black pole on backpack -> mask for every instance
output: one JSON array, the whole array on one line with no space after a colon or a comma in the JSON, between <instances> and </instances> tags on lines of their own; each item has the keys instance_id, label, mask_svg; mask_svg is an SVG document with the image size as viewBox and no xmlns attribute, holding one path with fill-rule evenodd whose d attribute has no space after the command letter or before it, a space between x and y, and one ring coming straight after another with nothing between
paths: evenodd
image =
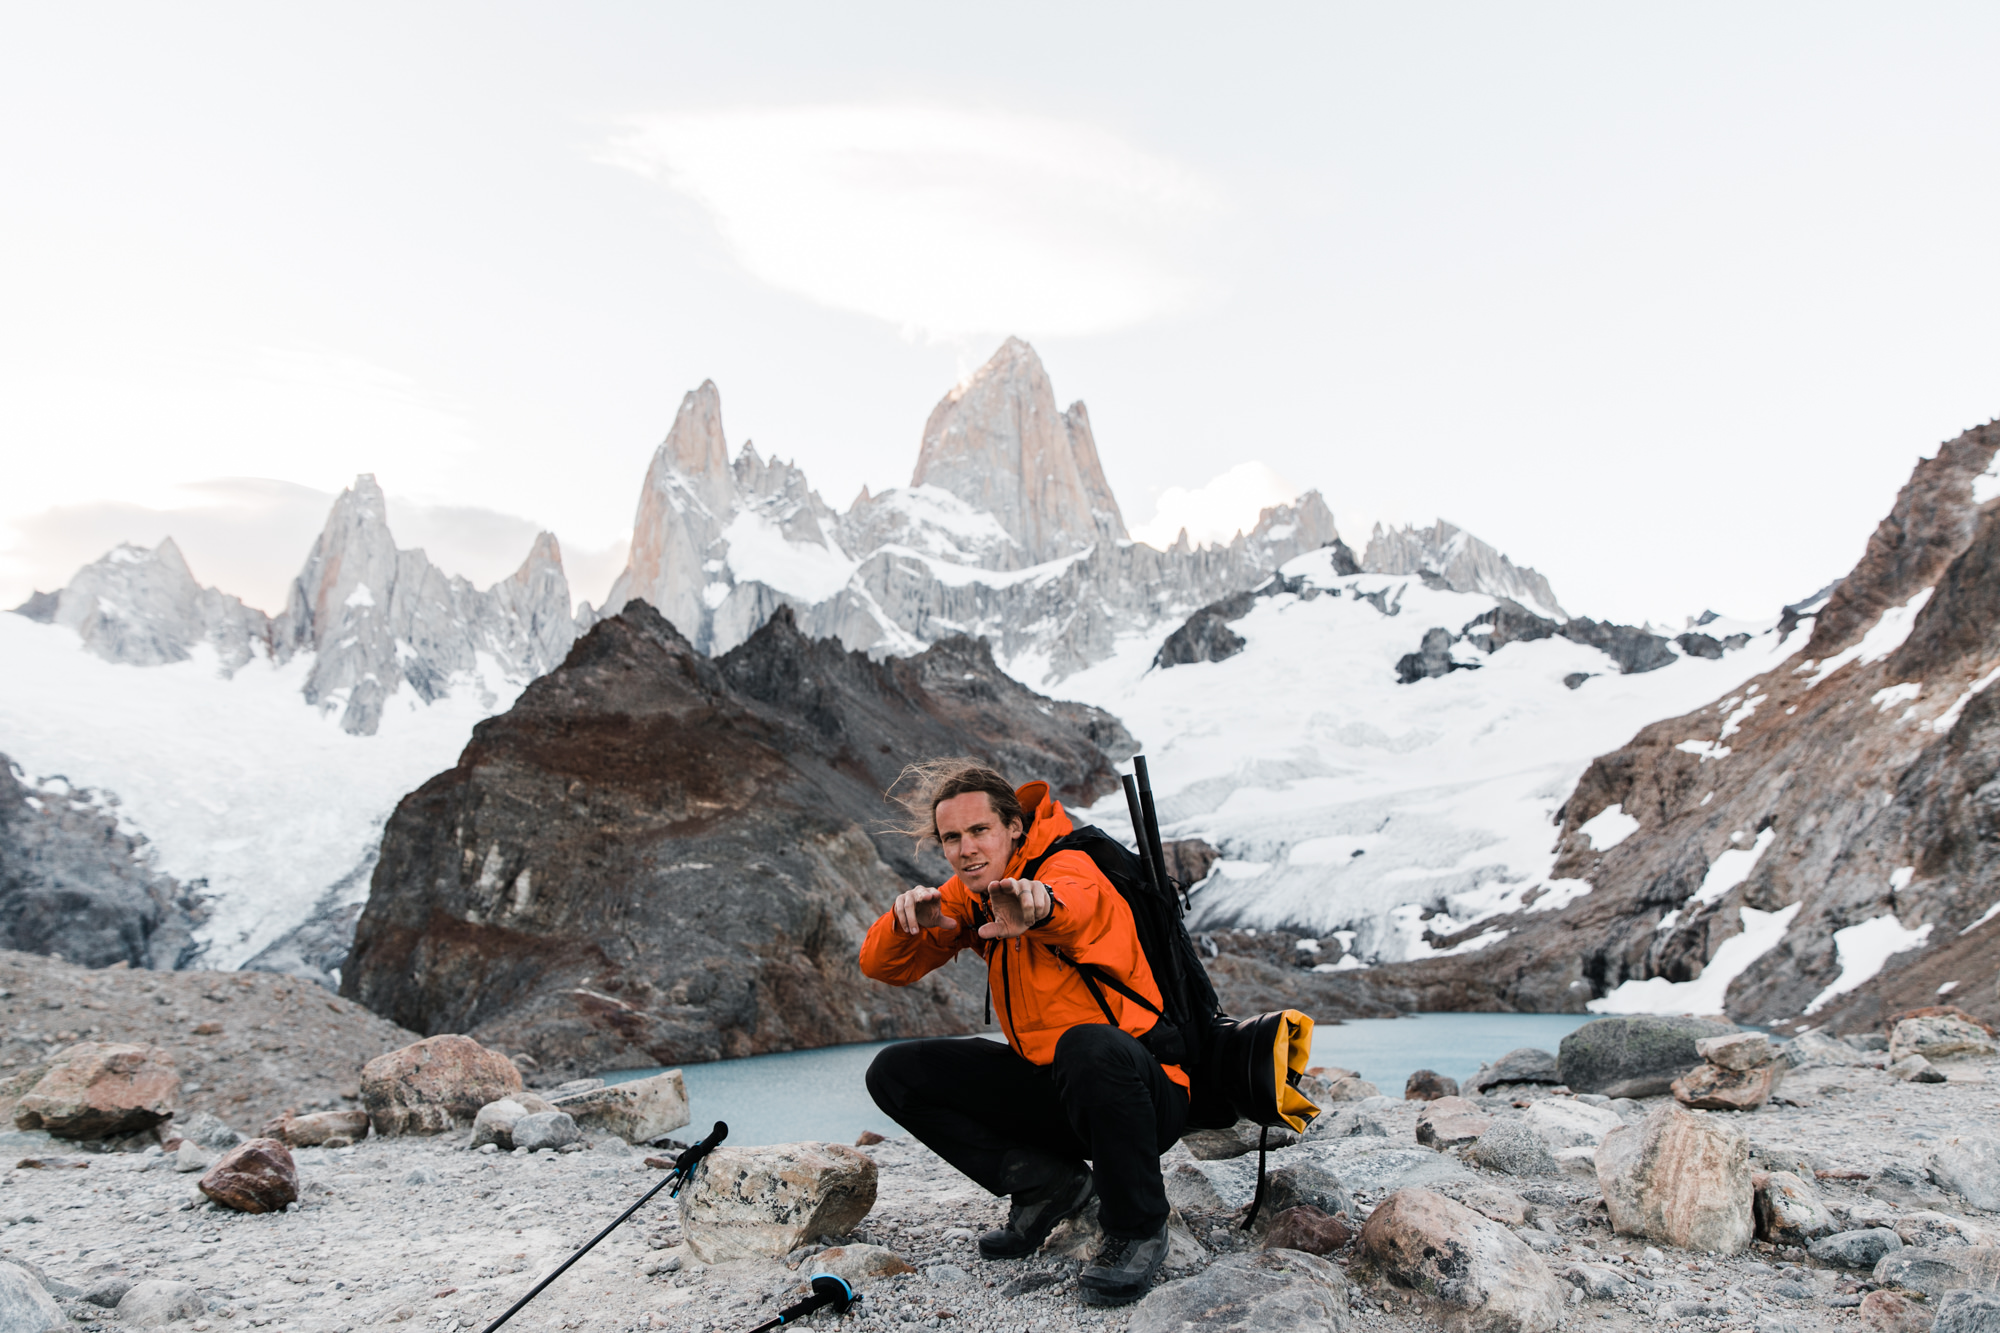
<instances>
[{"instance_id":1,"label":"black pole on backpack","mask_svg":"<svg viewBox=\"0 0 2000 1333\"><path fill-rule=\"evenodd\" d=\"M1181 904L1169 885L1153 794L1146 760L1143 755L1135 755L1133 761L1140 804L1144 820L1143 838L1150 852L1156 874L1156 888L1174 904L1177 913L1181 912Z\"/></svg>"},{"instance_id":2,"label":"black pole on backpack","mask_svg":"<svg viewBox=\"0 0 2000 1333\"><path fill-rule=\"evenodd\" d=\"M1152 855L1135 778L1124 774L1121 779L1127 802L1139 857L1152 887L1162 897L1166 896L1163 870Z\"/></svg>"}]
</instances>

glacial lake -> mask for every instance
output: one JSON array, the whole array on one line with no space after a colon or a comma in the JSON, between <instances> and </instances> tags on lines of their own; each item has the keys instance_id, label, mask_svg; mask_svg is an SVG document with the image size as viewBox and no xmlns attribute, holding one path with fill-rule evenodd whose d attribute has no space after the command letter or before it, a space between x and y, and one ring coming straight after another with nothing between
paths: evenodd
<instances>
[{"instance_id":1,"label":"glacial lake","mask_svg":"<svg viewBox=\"0 0 2000 1333\"><path fill-rule=\"evenodd\" d=\"M689 1095L692 1123L676 1137L704 1136L717 1118L730 1124L729 1142L750 1145L816 1140L851 1143L864 1129L886 1134L902 1132L872 1103L863 1080L870 1061L887 1043L869 1043L681 1066ZM1432 1013L1396 1019L1366 1019L1315 1028L1313 1063L1355 1069L1389 1097L1400 1097L1408 1074L1425 1067L1461 1081L1509 1050L1525 1046L1554 1051L1563 1037L1596 1015ZM662 1072L658 1068L606 1072L607 1081L618 1082Z\"/></svg>"}]
</instances>

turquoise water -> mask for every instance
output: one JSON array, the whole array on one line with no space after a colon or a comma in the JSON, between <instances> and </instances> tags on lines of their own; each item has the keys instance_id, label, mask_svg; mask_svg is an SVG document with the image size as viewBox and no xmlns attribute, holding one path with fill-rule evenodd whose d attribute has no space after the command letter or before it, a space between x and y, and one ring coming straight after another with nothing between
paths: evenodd
<instances>
[{"instance_id":1,"label":"turquoise water","mask_svg":"<svg viewBox=\"0 0 2000 1333\"><path fill-rule=\"evenodd\" d=\"M870 1061L886 1043L869 1043L682 1066L694 1121L685 1137L704 1135L715 1119L728 1121L732 1143L750 1145L813 1140L852 1142L862 1131L899 1132L869 1099L863 1080ZM1312 1063L1354 1069L1389 1096L1400 1097L1405 1080L1416 1069L1427 1068L1461 1080L1505 1052L1525 1045L1554 1051L1563 1036L1590 1019L1591 1015L1445 1014L1354 1021L1316 1028ZM658 1073L657 1069L606 1072L606 1080L616 1082Z\"/></svg>"}]
</instances>

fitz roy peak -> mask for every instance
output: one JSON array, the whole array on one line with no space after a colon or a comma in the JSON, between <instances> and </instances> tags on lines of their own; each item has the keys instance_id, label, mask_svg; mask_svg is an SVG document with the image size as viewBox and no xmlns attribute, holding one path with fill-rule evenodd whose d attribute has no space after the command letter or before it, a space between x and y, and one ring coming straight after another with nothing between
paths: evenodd
<instances>
[{"instance_id":1,"label":"fitz roy peak","mask_svg":"<svg viewBox=\"0 0 2000 1333\"><path fill-rule=\"evenodd\" d=\"M1259 580L1288 559L1339 540L1331 513L1317 491L1264 511L1254 529L1223 547L1194 548L1183 538L1165 553L1132 541L1102 467L1083 403L1060 410L1046 371L1030 345L1010 338L976 374L946 395L929 416L911 485L874 494L864 489L845 515L832 512L794 466L761 459L750 444L729 462L716 387L708 382L688 395L650 465L635 517L630 560L605 605L609 614L635 598L649 601L702 651L720 654L747 640L780 605L790 606L802 631L878 655L913 653L956 633L988 637L1000 659L1025 678L1057 680L1110 655L1119 636L1143 632Z\"/></svg>"}]
</instances>

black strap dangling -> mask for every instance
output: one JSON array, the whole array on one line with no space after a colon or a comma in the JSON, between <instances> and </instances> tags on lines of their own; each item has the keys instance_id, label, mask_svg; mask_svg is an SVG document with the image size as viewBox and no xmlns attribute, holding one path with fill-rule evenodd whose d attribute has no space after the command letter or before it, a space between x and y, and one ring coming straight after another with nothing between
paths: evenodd
<instances>
[{"instance_id":1,"label":"black strap dangling","mask_svg":"<svg viewBox=\"0 0 2000 1333\"><path fill-rule=\"evenodd\" d=\"M1261 1209L1266 1193L1266 1167L1269 1126L1260 1126L1258 1153L1258 1172L1256 1190L1243 1229L1247 1230L1252 1227Z\"/></svg>"}]
</instances>

